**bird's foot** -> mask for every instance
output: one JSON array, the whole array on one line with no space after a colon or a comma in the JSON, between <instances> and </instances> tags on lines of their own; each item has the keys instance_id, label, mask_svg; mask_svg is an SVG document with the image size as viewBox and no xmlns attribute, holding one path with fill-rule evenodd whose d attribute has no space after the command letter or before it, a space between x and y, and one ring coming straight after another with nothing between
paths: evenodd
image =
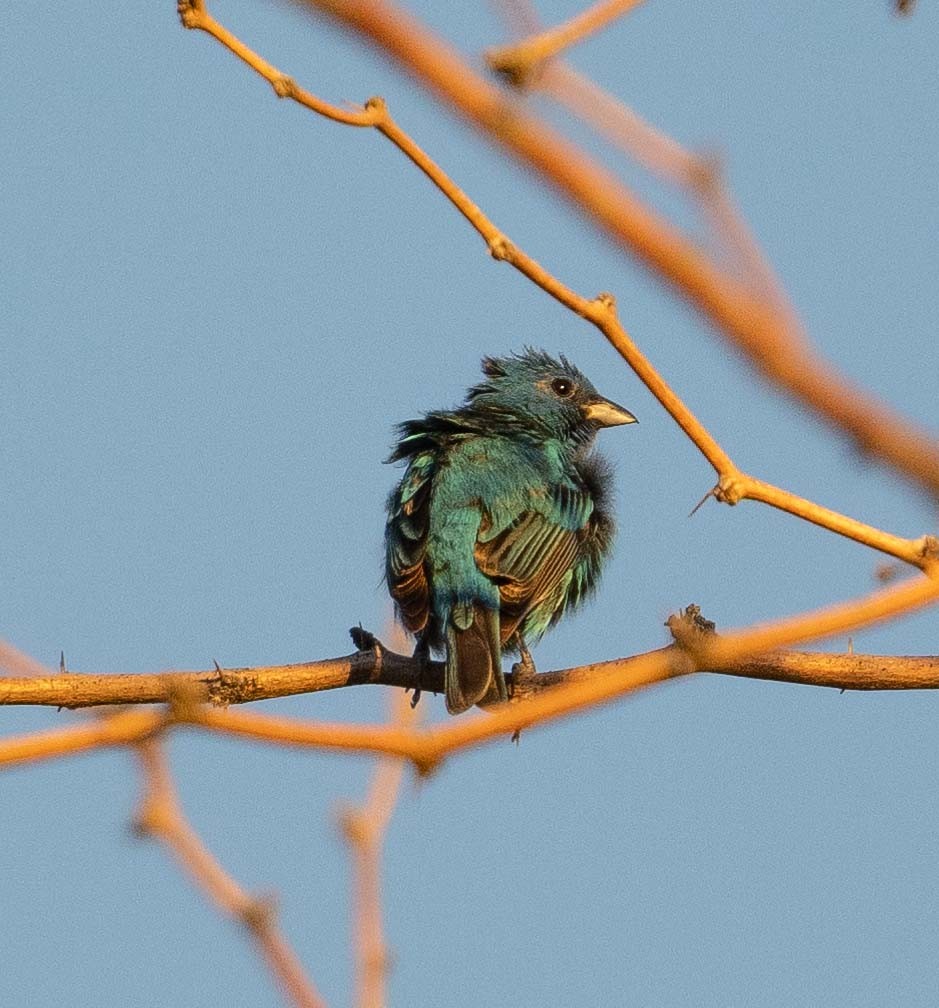
<instances>
[{"instance_id":1,"label":"bird's foot","mask_svg":"<svg viewBox=\"0 0 939 1008\"><path fill-rule=\"evenodd\" d=\"M415 682L413 686L406 688L406 693L411 693L410 707L415 709L422 696L422 683L425 670L430 656L429 645L422 639L418 639L412 657L418 666L415 672Z\"/></svg>"},{"instance_id":2,"label":"bird's foot","mask_svg":"<svg viewBox=\"0 0 939 1008\"><path fill-rule=\"evenodd\" d=\"M520 660L512 665L513 680L516 688L521 684L525 683L537 674L537 670L528 648L523 641L519 640L518 647Z\"/></svg>"}]
</instances>

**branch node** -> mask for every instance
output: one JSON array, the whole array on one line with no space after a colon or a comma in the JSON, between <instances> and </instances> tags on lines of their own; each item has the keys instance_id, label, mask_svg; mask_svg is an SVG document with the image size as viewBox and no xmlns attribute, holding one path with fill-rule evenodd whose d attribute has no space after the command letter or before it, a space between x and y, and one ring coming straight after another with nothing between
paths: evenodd
<instances>
[{"instance_id":1,"label":"branch node","mask_svg":"<svg viewBox=\"0 0 939 1008\"><path fill-rule=\"evenodd\" d=\"M278 911L277 899L272 893L259 896L248 896L237 912L238 917L249 931L255 934L262 934L268 932L274 924Z\"/></svg>"},{"instance_id":2,"label":"branch node","mask_svg":"<svg viewBox=\"0 0 939 1008\"><path fill-rule=\"evenodd\" d=\"M677 646L683 650L693 653L697 651L712 638L716 636L716 624L702 615L700 606L696 604L689 604L688 606L669 617L665 624L668 628Z\"/></svg>"},{"instance_id":3,"label":"branch node","mask_svg":"<svg viewBox=\"0 0 939 1008\"><path fill-rule=\"evenodd\" d=\"M389 117L388 107L386 101L380 96L371 96L364 102L364 111L373 113L373 122L376 124L387 120Z\"/></svg>"},{"instance_id":4,"label":"branch node","mask_svg":"<svg viewBox=\"0 0 939 1008\"><path fill-rule=\"evenodd\" d=\"M166 806L165 802L154 796L146 798L142 801L131 821L131 830L138 838L152 838L166 833L171 820L171 816Z\"/></svg>"},{"instance_id":5,"label":"branch node","mask_svg":"<svg viewBox=\"0 0 939 1008\"><path fill-rule=\"evenodd\" d=\"M594 300L594 304L606 311L606 312L615 318L617 314L617 304L615 295L613 293L604 291L599 293Z\"/></svg>"},{"instance_id":6,"label":"branch node","mask_svg":"<svg viewBox=\"0 0 939 1008\"><path fill-rule=\"evenodd\" d=\"M508 261L514 256L514 247L509 239L503 233L499 233L487 240L487 246L490 256L497 261Z\"/></svg>"},{"instance_id":7,"label":"branch node","mask_svg":"<svg viewBox=\"0 0 939 1008\"><path fill-rule=\"evenodd\" d=\"M360 847L366 846L372 840L370 825L367 818L359 809L346 805L342 805L337 812L337 822L342 835L350 845Z\"/></svg>"},{"instance_id":8,"label":"branch node","mask_svg":"<svg viewBox=\"0 0 939 1008\"><path fill-rule=\"evenodd\" d=\"M512 46L492 47L484 51L483 57L490 70L499 76L512 87L521 90L527 90L534 84L542 68L542 64L519 56L518 47Z\"/></svg>"},{"instance_id":9,"label":"branch node","mask_svg":"<svg viewBox=\"0 0 939 1008\"><path fill-rule=\"evenodd\" d=\"M214 706L224 708L234 704L241 704L257 698L258 692L258 680L256 676L240 672L231 672L221 667L217 661L213 659L215 666L216 676L209 680L206 685L208 701Z\"/></svg>"},{"instance_id":10,"label":"branch node","mask_svg":"<svg viewBox=\"0 0 939 1008\"><path fill-rule=\"evenodd\" d=\"M179 18L184 28L191 29L196 29L202 27L202 19L205 12L205 8L203 0L179 0L177 7Z\"/></svg>"},{"instance_id":11,"label":"branch node","mask_svg":"<svg viewBox=\"0 0 939 1008\"><path fill-rule=\"evenodd\" d=\"M935 573L939 573L939 537L931 535L925 535L916 541L917 553L927 562L926 571L931 574Z\"/></svg>"},{"instance_id":12,"label":"branch node","mask_svg":"<svg viewBox=\"0 0 939 1008\"><path fill-rule=\"evenodd\" d=\"M294 79L288 75L284 74L279 74L270 81L273 90L278 98L295 98L298 92L298 88Z\"/></svg>"},{"instance_id":13,"label":"branch node","mask_svg":"<svg viewBox=\"0 0 939 1008\"><path fill-rule=\"evenodd\" d=\"M746 497L746 481L739 472L734 474L721 476L711 493L717 501L733 506Z\"/></svg>"},{"instance_id":14,"label":"branch node","mask_svg":"<svg viewBox=\"0 0 939 1008\"><path fill-rule=\"evenodd\" d=\"M434 774L443 761L441 757L435 755L431 755L416 753L411 758L419 778L424 779L428 778Z\"/></svg>"},{"instance_id":15,"label":"branch node","mask_svg":"<svg viewBox=\"0 0 939 1008\"><path fill-rule=\"evenodd\" d=\"M693 155L689 160L689 182L701 195L709 197L720 191L723 186L724 167L721 155L715 152L707 152Z\"/></svg>"}]
</instances>

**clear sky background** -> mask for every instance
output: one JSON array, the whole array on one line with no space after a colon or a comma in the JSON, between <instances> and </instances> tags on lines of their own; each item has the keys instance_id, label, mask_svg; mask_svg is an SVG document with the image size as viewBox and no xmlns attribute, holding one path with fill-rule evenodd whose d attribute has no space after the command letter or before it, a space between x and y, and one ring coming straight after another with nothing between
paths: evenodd
<instances>
[{"instance_id":1,"label":"clear sky background","mask_svg":"<svg viewBox=\"0 0 939 1008\"><path fill-rule=\"evenodd\" d=\"M599 335L486 253L478 237L400 154L373 132L342 128L274 99L268 87L205 36L181 30L171 4L7 6L0 17L0 446L1 634L50 665L63 648L72 670L145 671L299 661L348 653L351 624L382 630L390 610L380 580L383 501L398 473L383 464L396 421L459 402L482 357L534 344L567 355L642 423L600 435L617 473L619 538L598 599L543 640L534 655L543 670L623 655L664 644L666 616L691 601L727 628L871 591L876 554L752 503L688 513L713 482L711 470ZM677 682L454 760L424 784L408 781L387 842L385 895L394 1005L935 1006L939 987L939 761L935 694L860 694L706 676ZM697 4L655 0L576 51L573 62L686 145L722 152L737 197L823 354L907 415L936 430L939 294L939 7L926 0L904 21L885 4ZM384 94L395 116L517 242L581 292L614 291L629 332L745 470L904 536L937 531L934 507L762 384L696 313L359 42L284 5L236 0L214 8L226 23L297 81L332 101ZM0 1001L3 1005L276 1006L281 1000L238 929L211 910L163 853L128 830L139 787L132 758L116 751L0 774ZM369 760L291 752L179 732L169 746L187 812L220 860L249 888L279 892L284 928L331 1006L349 1004L349 878L333 815L337 801L362 796ZM413 6L471 55L505 36L485 6L421 3ZM383 716L383 692L366 687L265 705L304 718L372 720ZM855 637L857 651L934 655L939 645L935 610ZM5 709L0 716L8 734L74 721L68 712ZM660 191L607 151L605 161L644 193ZM577 4L543 5L547 20L570 16ZM442 698L429 698L429 717L444 718Z\"/></svg>"}]
</instances>

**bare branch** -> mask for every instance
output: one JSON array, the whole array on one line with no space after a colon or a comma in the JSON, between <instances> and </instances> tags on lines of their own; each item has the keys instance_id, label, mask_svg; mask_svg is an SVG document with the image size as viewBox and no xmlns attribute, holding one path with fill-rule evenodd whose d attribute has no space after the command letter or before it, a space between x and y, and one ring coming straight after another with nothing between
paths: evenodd
<instances>
[{"instance_id":1,"label":"bare branch","mask_svg":"<svg viewBox=\"0 0 939 1008\"><path fill-rule=\"evenodd\" d=\"M250 935L279 985L296 1008L324 1008L324 1003L303 970L295 953L280 931L276 921L276 909L271 899L249 895L224 869L204 844L184 815L160 741L154 736L137 744L137 752L144 780L144 793L134 822L138 832L162 842L175 857L183 869L219 910L237 920Z\"/></svg>"},{"instance_id":2,"label":"bare branch","mask_svg":"<svg viewBox=\"0 0 939 1008\"><path fill-rule=\"evenodd\" d=\"M385 0L359 0L354 5L334 0L303 0L311 8L325 12L384 51L468 121L537 173L582 210L585 216L672 284L675 290L699 308L768 379L849 436L858 447L939 497L939 444L927 434L855 386L815 354L791 330L790 319L714 266L698 248L641 202L610 173L472 69L456 51L415 18Z\"/></svg>"},{"instance_id":3,"label":"bare branch","mask_svg":"<svg viewBox=\"0 0 939 1008\"><path fill-rule=\"evenodd\" d=\"M381 908L381 855L386 831L399 794L404 768L401 760L385 757L378 760L363 806L346 806L340 811L339 822L351 853L353 872L353 927L356 964L356 993L353 1003L360 1008L383 1008L386 1002L385 981L390 968L390 954L385 942ZM417 713L403 694L394 694L390 703L390 722L401 727L411 727L417 720Z\"/></svg>"},{"instance_id":4,"label":"bare branch","mask_svg":"<svg viewBox=\"0 0 939 1008\"><path fill-rule=\"evenodd\" d=\"M672 390L619 323L614 296L605 292L590 301L568 287L513 243L391 117L382 98L370 98L364 107L374 118L371 124L403 152L440 190L486 242L490 255L511 265L570 310L593 323L601 331L717 472L719 478L714 497L732 504L750 496L926 570L936 563L932 540L906 540L827 509L751 477L740 471L707 429ZM204 30L225 43L228 48L266 78L282 79L282 75L214 21L201 1L181 5L184 25ZM308 106L317 112L318 98Z\"/></svg>"},{"instance_id":5,"label":"bare branch","mask_svg":"<svg viewBox=\"0 0 939 1008\"><path fill-rule=\"evenodd\" d=\"M485 53L489 66L506 77L516 86L524 86L537 76L542 67L548 60L600 30L612 21L638 6L644 0L602 0L566 22L509 46L492 48Z\"/></svg>"}]
</instances>

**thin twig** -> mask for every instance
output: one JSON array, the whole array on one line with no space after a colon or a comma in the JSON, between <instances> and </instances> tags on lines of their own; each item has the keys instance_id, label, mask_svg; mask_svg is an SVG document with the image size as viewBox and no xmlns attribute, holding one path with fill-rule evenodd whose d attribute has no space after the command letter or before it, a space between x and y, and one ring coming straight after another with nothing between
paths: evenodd
<instances>
[{"instance_id":1,"label":"thin twig","mask_svg":"<svg viewBox=\"0 0 939 1008\"><path fill-rule=\"evenodd\" d=\"M486 59L492 69L506 76L517 86L523 86L536 77L545 63L562 52L600 30L617 18L637 7L644 0L602 0L591 7L563 23L522 40L510 46L492 48L486 52Z\"/></svg>"}]
</instances>

